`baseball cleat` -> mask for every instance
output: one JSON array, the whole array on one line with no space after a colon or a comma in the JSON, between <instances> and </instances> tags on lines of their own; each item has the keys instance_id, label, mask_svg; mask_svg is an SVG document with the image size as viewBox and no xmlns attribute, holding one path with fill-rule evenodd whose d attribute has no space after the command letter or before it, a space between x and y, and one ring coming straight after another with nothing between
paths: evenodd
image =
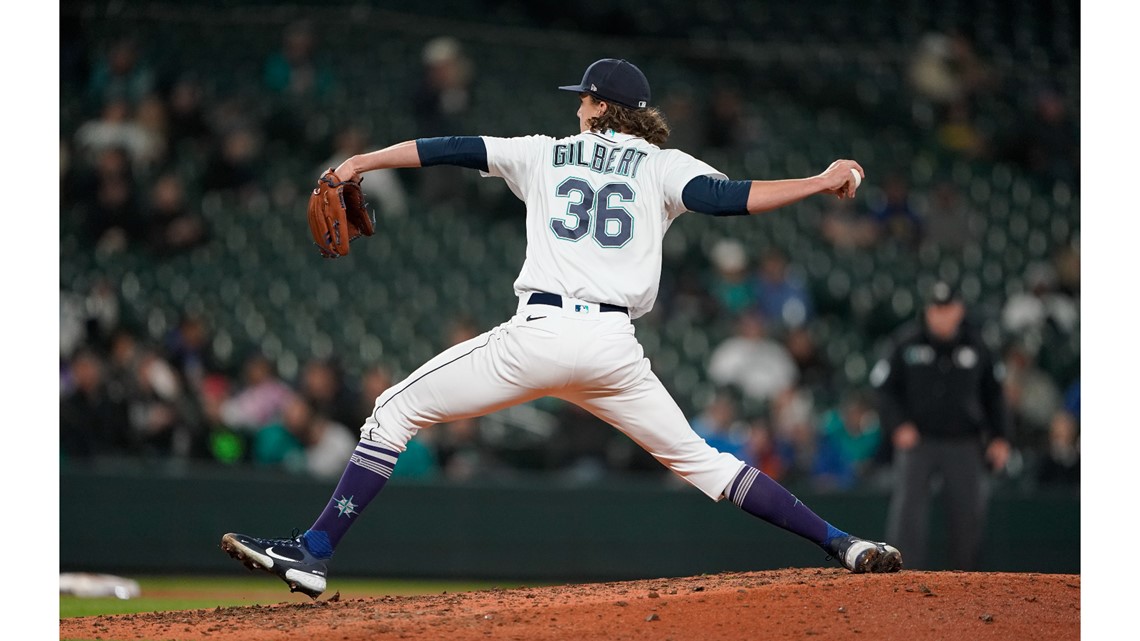
<instances>
[{"instance_id":1,"label":"baseball cleat","mask_svg":"<svg viewBox=\"0 0 1140 641\"><path fill-rule=\"evenodd\" d=\"M837 537L828 544L827 549L831 558L837 559L844 567L854 573L862 573L873 572L883 552L875 542L867 541L847 534L847 536Z\"/></svg>"},{"instance_id":2,"label":"baseball cleat","mask_svg":"<svg viewBox=\"0 0 1140 641\"><path fill-rule=\"evenodd\" d=\"M306 547L302 536L295 532L293 538L279 539L262 539L242 534L228 533L223 536L221 543L221 549L251 570L262 570L275 574L289 586L291 592L301 592L315 599L325 590L327 581L327 566L326 561L313 556Z\"/></svg>"},{"instance_id":3,"label":"baseball cleat","mask_svg":"<svg viewBox=\"0 0 1140 641\"><path fill-rule=\"evenodd\" d=\"M887 573L899 571L902 567L902 559L901 552L896 548L888 544L881 542L876 542L879 552L878 558L874 563L870 571L874 573Z\"/></svg>"}]
</instances>

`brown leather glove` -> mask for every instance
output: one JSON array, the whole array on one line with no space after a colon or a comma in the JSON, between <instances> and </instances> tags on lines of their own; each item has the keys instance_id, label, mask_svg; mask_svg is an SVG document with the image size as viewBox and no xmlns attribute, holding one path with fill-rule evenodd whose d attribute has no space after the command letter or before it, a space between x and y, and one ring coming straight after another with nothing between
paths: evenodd
<instances>
[{"instance_id":1,"label":"brown leather glove","mask_svg":"<svg viewBox=\"0 0 1140 641\"><path fill-rule=\"evenodd\" d=\"M308 208L308 216L310 228L314 242L324 257L335 258L348 254L350 242L362 236L374 235L375 218L364 198L360 185L361 179L354 181L339 181L331 167L320 178L310 197Z\"/></svg>"}]
</instances>

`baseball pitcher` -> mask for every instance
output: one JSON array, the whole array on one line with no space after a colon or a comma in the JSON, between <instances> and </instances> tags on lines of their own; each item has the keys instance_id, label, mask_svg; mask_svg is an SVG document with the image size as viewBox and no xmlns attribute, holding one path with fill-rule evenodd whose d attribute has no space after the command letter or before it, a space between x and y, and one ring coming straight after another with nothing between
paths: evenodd
<instances>
[{"instance_id":1,"label":"baseball pitcher","mask_svg":"<svg viewBox=\"0 0 1140 641\"><path fill-rule=\"evenodd\" d=\"M851 572L895 572L902 566L900 551L888 544L856 538L826 522L774 480L734 456L717 451L696 434L643 355L632 321L653 308L662 268L662 239L671 224L686 211L716 216L759 214L820 194L852 198L864 172L854 160L836 160L823 173L807 178L767 181L730 180L720 171L680 150L662 148L670 131L661 114L650 105L650 85L642 72L627 60L601 59L588 66L580 84L559 87L578 95L579 134L560 139L539 135L511 138L468 136L418 139L349 158L323 176L312 197L309 212L314 241L324 256L346 255L350 239L371 234L371 219L356 196L362 174L381 169L457 165L503 180L526 205L527 251L514 290L519 300L515 316L484 334L447 349L382 394L361 427L360 440L333 495L309 529L292 538L272 539L225 533L220 547L250 568L275 573L292 589L316 598L326 589L328 564L340 540L384 486L407 443L421 428L480 415L549 395L579 405L629 436L669 469L716 502L726 498L745 511L814 542Z\"/></svg>"}]
</instances>

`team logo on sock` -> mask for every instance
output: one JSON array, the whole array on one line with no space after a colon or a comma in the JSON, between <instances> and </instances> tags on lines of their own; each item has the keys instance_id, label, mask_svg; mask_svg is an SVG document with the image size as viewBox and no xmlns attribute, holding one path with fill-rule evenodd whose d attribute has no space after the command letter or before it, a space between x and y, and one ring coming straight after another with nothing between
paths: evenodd
<instances>
[{"instance_id":1,"label":"team logo on sock","mask_svg":"<svg viewBox=\"0 0 1140 641\"><path fill-rule=\"evenodd\" d=\"M351 516L358 513L355 509L357 506L352 501L353 497L348 497L346 498L342 496L339 500L335 501L335 504L339 512L338 516Z\"/></svg>"}]
</instances>

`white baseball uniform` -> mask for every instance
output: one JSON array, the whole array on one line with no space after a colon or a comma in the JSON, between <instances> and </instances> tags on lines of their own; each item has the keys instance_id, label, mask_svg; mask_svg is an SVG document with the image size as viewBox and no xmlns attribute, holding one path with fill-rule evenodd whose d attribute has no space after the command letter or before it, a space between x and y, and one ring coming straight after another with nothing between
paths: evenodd
<instances>
[{"instance_id":1,"label":"white baseball uniform","mask_svg":"<svg viewBox=\"0 0 1140 641\"><path fill-rule=\"evenodd\" d=\"M528 240L525 262L513 287L520 300L515 316L484 334L445 350L380 396L361 430L362 437L402 452L419 429L438 423L483 415L547 395L578 404L623 432L663 464L716 501L745 463L710 446L690 428L687 418L652 371L630 321L651 310L658 292L662 259L662 238L672 222L686 210L680 193L689 181L698 176L726 177L707 164L679 150L664 150L638 137L612 132L587 132L561 139L544 136L509 138L484 137L488 170L483 175L504 178L513 193L526 203ZM558 294L561 306L532 303L534 293ZM627 308L629 312L603 311L602 304Z\"/></svg>"}]
</instances>

